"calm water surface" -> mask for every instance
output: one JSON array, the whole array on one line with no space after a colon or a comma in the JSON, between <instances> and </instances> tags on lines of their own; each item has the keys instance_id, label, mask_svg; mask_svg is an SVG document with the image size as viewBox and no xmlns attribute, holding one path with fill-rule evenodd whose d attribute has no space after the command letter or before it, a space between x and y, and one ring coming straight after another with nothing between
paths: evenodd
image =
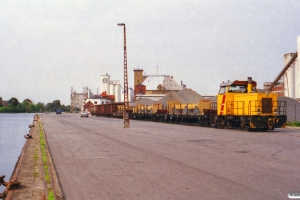
<instances>
[{"instance_id":1,"label":"calm water surface","mask_svg":"<svg viewBox=\"0 0 300 200\"><path fill-rule=\"evenodd\" d=\"M30 130L28 126L33 122L35 113L23 113L21 114L0 114L0 176L5 174L5 181L9 180L19 157L26 140L24 137L25 134L29 133ZM2 186L0 186L0 193L2 193L5 188Z\"/></svg>"}]
</instances>

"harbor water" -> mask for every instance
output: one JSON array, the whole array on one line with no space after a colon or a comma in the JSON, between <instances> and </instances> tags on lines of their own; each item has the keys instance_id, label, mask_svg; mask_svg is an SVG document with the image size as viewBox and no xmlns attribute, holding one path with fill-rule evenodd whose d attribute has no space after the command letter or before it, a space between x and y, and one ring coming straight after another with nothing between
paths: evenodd
<instances>
[{"instance_id":1,"label":"harbor water","mask_svg":"<svg viewBox=\"0 0 300 200\"><path fill-rule=\"evenodd\" d=\"M7 181L9 180L13 172L15 166L21 153L21 152L26 140L24 137L24 135L29 133L30 129L28 126L33 122L35 113L19 113L17 114L0 114L0 177L2 174L6 176L4 180ZM4 186L0 186L0 194L5 189Z\"/></svg>"}]
</instances>

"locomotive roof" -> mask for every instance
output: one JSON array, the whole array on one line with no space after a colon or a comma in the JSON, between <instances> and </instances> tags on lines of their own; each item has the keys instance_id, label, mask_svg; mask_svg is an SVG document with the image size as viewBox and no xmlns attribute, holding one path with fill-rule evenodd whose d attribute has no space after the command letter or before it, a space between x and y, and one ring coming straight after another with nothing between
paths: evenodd
<instances>
[{"instance_id":1,"label":"locomotive roof","mask_svg":"<svg viewBox=\"0 0 300 200\"><path fill-rule=\"evenodd\" d=\"M221 83L220 86L221 87L223 87L233 85L247 85L248 83L248 81L242 81L236 80L234 81L230 81ZM254 81L252 81L252 85L256 87L257 83Z\"/></svg>"}]
</instances>

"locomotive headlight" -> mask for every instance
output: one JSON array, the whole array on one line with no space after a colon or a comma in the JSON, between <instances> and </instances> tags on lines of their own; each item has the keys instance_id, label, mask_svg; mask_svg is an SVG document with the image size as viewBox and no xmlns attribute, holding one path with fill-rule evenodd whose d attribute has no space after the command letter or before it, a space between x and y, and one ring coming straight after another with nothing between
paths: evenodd
<instances>
[{"instance_id":1,"label":"locomotive headlight","mask_svg":"<svg viewBox=\"0 0 300 200\"><path fill-rule=\"evenodd\" d=\"M260 109L257 110L257 115L260 115Z\"/></svg>"}]
</instances>

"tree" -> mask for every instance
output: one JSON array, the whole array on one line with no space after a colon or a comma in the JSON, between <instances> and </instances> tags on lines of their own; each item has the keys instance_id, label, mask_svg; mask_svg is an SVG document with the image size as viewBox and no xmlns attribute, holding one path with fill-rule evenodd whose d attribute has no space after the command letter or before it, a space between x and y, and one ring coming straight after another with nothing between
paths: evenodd
<instances>
[{"instance_id":1,"label":"tree","mask_svg":"<svg viewBox=\"0 0 300 200\"><path fill-rule=\"evenodd\" d=\"M46 110L49 111L53 111L53 108L52 103L47 103L46 106Z\"/></svg>"},{"instance_id":2,"label":"tree","mask_svg":"<svg viewBox=\"0 0 300 200\"><path fill-rule=\"evenodd\" d=\"M3 107L2 101L2 97L0 97L0 107Z\"/></svg>"},{"instance_id":3,"label":"tree","mask_svg":"<svg viewBox=\"0 0 300 200\"><path fill-rule=\"evenodd\" d=\"M34 103L29 99L28 98L26 99L21 103L24 105L29 105Z\"/></svg>"},{"instance_id":4,"label":"tree","mask_svg":"<svg viewBox=\"0 0 300 200\"><path fill-rule=\"evenodd\" d=\"M28 113L33 112L35 111L33 103L30 99L29 100L28 98L24 100L21 105L19 109L19 112L26 112Z\"/></svg>"},{"instance_id":5,"label":"tree","mask_svg":"<svg viewBox=\"0 0 300 200\"><path fill-rule=\"evenodd\" d=\"M70 110L70 106L68 105L69 106L65 106L63 103L61 106L61 110L65 112L69 112Z\"/></svg>"},{"instance_id":6,"label":"tree","mask_svg":"<svg viewBox=\"0 0 300 200\"><path fill-rule=\"evenodd\" d=\"M34 105L35 109L35 111L36 111L40 112L45 111L45 107L44 103L38 102L38 103Z\"/></svg>"},{"instance_id":7,"label":"tree","mask_svg":"<svg viewBox=\"0 0 300 200\"><path fill-rule=\"evenodd\" d=\"M19 104L19 102L17 98L13 97L8 101L10 105L14 106L18 106Z\"/></svg>"},{"instance_id":8,"label":"tree","mask_svg":"<svg viewBox=\"0 0 300 200\"><path fill-rule=\"evenodd\" d=\"M52 106L53 110L55 110L61 107L61 105L60 100L55 100L52 102Z\"/></svg>"}]
</instances>

